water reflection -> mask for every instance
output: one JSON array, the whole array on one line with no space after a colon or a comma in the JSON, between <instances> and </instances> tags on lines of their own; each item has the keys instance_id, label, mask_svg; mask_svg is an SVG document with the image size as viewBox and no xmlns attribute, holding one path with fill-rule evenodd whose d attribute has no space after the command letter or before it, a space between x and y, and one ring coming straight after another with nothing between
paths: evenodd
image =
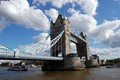
<instances>
[{"instance_id":1,"label":"water reflection","mask_svg":"<svg viewBox=\"0 0 120 80\"><path fill-rule=\"evenodd\" d=\"M7 79L12 80L120 80L120 68L114 68L108 69L104 67L99 67L101 68L94 68L86 69L78 71L46 71L44 72L39 70L41 69L30 69L26 72L11 72L11 74L7 74L10 72L4 71L3 69L1 69L5 72L2 73L1 71L0 69L0 74L2 74L1 73L3 74L2 75L4 74L5 76L1 76L1 75L0 76L0 80L2 79L5 80L9 80Z\"/></svg>"}]
</instances>

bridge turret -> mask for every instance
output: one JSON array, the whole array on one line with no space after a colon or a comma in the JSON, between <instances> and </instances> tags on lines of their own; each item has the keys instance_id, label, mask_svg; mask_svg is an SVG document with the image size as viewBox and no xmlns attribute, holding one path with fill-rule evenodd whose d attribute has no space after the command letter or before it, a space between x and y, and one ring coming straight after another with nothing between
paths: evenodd
<instances>
[{"instance_id":1,"label":"bridge turret","mask_svg":"<svg viewBox=\"0 0 120 80\"><path fill-rule=\"evenodd\" d=\"M61 14L59 14L55 22L56 23L52 23L51 21L51 28L50 26L51 36L51 41L53 39L58 35L64 30L64 34L63 35L60 39L51 49L51 56L58 56L58 54L62 52L62 56L66 57L65 56L69 53L70 53L70 24L68 20L64 18Z\"/></svg>"},{"instance_id":2,"label":"bridge turret","mask_svg":"<svg viewBox=\"0 0 120 80\"><path fill-rule=\"evenodd\" d=\"M88 38L87 34L85 34L82 32L80 32L80 37L84 40L86 41L82 41L78 40L77 39L78 43L76 43L77 48L77 52L79 56L79 57L83 57L83 55L86 59L87 60L85 61L90 60L90 53L88 43Z\"/></svg>"},{"instance_id":3,"label":"bridge turret","mask_svg":"<svg viewBox=\"0 0 120 80\"><path fill-rule=\"evenodd\" d=\"M51 20L50 27L53 27L53 23L54 25L53 21L54 20Z\"/></svg>"},{"instance_id":4,"label":"bridge turret","mask_svg":"<svg viewBox=\"0 0 120 80\"><path fill-rule=\"evenodd\" d=\"M85 39L85 34L84 36L83 32L80 32L80 37L84 39Z\"/></svg>"},{"instance_id":5,"label":"bridge turret","mask_svg":"<svg viewBox=\"0 0 120 80\"><path fill-rule=\"evenodd\" d=\"M85 39L88 43L88 36L86 32L85 35Z\"/></svg>"},{"instance_id":6,"label":"bridge turret","mask_svg":"<svg viewBox=\"0 0 120 80\"><path fill-rule=\"evenodd\" d=\"M84 35L86 42L86 46L85 44L86 52L87 55L86 56L87 60L90 60L90 52L91 54L89 47L88 41L88 37L86 33L85 36Z\"/></svg>"}]
</instances>

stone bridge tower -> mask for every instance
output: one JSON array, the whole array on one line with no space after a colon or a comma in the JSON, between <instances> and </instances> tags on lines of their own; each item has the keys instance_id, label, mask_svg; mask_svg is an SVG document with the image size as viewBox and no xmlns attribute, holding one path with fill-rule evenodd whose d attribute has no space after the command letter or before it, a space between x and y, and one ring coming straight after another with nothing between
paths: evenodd
<instances>
[{"instance_id":1,"label":"stone bridge tower","mask_svg":"<svg viewBox=\"0 0 120 80\"><path fill-rule=\"evenodd\" d=\"M57 58L58 54L58 53L62 53L63 58L64 57L68 54L70 53L70 25L69 20L64 17L63 18L61 14L59 14L54 24L52 20L51 23L51 28L50 26L51 35L51 40L55 38L57 36L64 30L64 34L63 34L61 39L51 48L51 56L56 56Z\"/></svg>"},{"instance_id":2,"label":"stone bridge tower","mask_svg":"<svg viewBox=\"0 0 120 80\"><path fill-rule=\"evenodd\" d=\"M84 35L82 31L80 34L81 38L82 38L87 42L85 42L78 40L78 43L76 43L78 56L80 57L80 58L84 56L86 58L86 62L88 60L90 60L90 53L88 43L88 38L86 34Z\"/></svg>"}]
</instances>

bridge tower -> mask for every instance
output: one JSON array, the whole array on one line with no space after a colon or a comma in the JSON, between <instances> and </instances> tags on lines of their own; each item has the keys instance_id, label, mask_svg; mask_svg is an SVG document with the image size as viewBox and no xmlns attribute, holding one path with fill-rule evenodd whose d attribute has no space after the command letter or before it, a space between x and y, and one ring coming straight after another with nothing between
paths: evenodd
<instances>
[{"instance_id":1,"label":"bridge tower","mask_svg":"<svg viewBox=\"0 0 120 80\"><path fill-rule=\"evenodd\" d=\"M70 24L69 20L64 17L60 14L59 14L54 24L52 20L51 23L51 28L50 26L51 35L51 41L53 39L58 35L64 30L64 33L61 38L51 49L51 56L57 57L59 53L62 53L63 58L64 57L68 54L70 53Z\"/></svg>"},{"instance_id":2,"label":"bridge tower","mask_svg":"<svg viewBox=\"0 0 120 80\"><path fill-rule=\"evenodd\" d=\"M90 60L90 53L88 43L88 37L85 33L85 36L82 31L80 34L81 38L82 38L87 42L83 42L78 40L78 43L76 44L77 48L77 52L79 57L81 57L85 56L87 62L87 60Z\"/></svg>"},{"instance_id":3,"label":"bridge tower","mask_svg":"<svg viewBox=\"0 0 120 80\"><path fill-rule=\"evenodd\" d=\"M60 54L62 53L63 60L61 61L48 61L44 62L42 66L42 70L62 70L73 69L77 67L82 68L86 67L84 66L85 65L80 62L80 58L78 57L67 57L67 54L70 54L70 40L71 42L70 38L71 34L70 29L70 24L69 20L64 17L63 18L61 14L59 14L54 24L52 20L51 22L51 26L50 27L51 35L50 33L51 37L51 41L52 40L56 37L64 30L64 32L61 38L57 42L51 49L51 56L56 57L57 57L60 52Z\"/></svg>"}]
</instances>

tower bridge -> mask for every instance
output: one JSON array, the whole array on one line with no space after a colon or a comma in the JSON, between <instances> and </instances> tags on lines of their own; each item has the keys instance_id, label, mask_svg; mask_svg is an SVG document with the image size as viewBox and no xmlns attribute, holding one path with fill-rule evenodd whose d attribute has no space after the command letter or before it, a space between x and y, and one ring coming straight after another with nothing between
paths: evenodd
<instances>
[{"instance_id":1,"label":"tower bridge","mask_svg":"<svg viewBox=\"0 0 120 80\"><path fill-rule=\"evenodd\" d=\"M43 61L42 68L42 70L62 70L75 69L88 67L99 66L98 62L97 61L99 60L93 60L91 57L90 51L88 43L88 39L87 35L83 35L83 32L81 32L79 37L70 31L70 24L69 20L65 18L60 14L56 20L54 24L53 21L51 21L50 26L50 38L51 36L50 46L47 46L50 44L46 44L46 41L40 41L37 43L33 45L27 49L23 51L20 51L20 54L18 54L13 50L5 46L1 45L0 48L0 59L7 60L38 60ZM71 42L75 43L76 47L76 52L77 56L69 56L70 52L70 42ZM81 60L82 56L83 57L85 57L85 65ZM29 53L34 53L34 55L32 55ZM69 38L72 37L73 39ZM98 58L95 59L99 59L99 56ZM27 54L28 52L29 54Z\"/></svg>"}]
</instances>

